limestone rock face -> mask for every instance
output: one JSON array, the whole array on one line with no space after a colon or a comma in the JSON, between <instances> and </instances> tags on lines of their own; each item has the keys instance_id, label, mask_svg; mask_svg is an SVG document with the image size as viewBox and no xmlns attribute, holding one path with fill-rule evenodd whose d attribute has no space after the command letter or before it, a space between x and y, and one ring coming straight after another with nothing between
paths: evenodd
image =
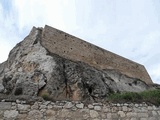
<instances>
[{"instance_id":1,"label":"limestone rock face","mask_svg":"<svg viewBox=\"0 0 160 120\"><path fill-rule=\"evenodd\" d=\"M108 70L110 69L101 70L91 66L81 61L75 61L68 59L62 57L62 56L50 52L41 44L42 40L42 35L43 29L34 27L28 36L21 42L16 45L11 51L9 55L8 60L0 65L0 94L1 94L0 98L3 99L3 97L10 98L16 98L23 99L27 100L35 98L42 98L50 100L80 100L89 101L102 100L108 96L112 92L122 92L127 91L138 92L146 90L149 86L147 84L139 79L129 77L115 70Z\"/></svg>"}]
</instances>

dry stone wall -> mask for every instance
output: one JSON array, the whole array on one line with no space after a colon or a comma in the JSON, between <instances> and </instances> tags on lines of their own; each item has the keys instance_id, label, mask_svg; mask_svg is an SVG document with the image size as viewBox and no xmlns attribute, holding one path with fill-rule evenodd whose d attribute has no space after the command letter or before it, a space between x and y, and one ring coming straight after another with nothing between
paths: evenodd
<instances>
[{"instance_id":1,"label":"dry stone wall","mask_svg":"<svg viewBox=\"0 0 160 120\"><path fill-rule=\"evenodd\" d=\"M117 104L112 103L108 103L104 104L100 103L85 104L81 102L65 101L60 101L52 102L48 101L40 102L36 102L31 104L27 104L25 101L21 101L17 100L14 102L6 102L4 101L0 102L0 120L159 120L160 116L160 107L159 107L152 105L148 105L145 103L140 104L128 103L122 103L124 104L116 103Z\"/></svg>"},{"instance_id":2,"label":"dry stone wall","mask_svg":"<svg viewBox=\"0 0 160 120\"><path fill-rule=\"evenodd\" d=\"M70 59L76 61L81 61L86 63L92 66L102 70L109 69L113 69L118 71L121 72L121 73L133 78L137 78L142 80L149 84L152 84L152 81L145 68L143 65L139 64L127 59L115 54L103 49L84 41L80 39L63 32L48 26L44 26L46 27L43 29L42 39L41 43L49 52L57 54L65 58Z\"/></svg>"}]
</instances>

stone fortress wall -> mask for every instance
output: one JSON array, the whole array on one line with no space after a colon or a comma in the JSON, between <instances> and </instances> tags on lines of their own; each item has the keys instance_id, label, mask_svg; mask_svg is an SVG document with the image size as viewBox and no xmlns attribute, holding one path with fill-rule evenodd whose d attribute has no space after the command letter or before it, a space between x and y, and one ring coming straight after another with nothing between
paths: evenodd
<instances>
[{"instance_id":1,"label":"stone fortress wall","mask_svg":"<svg viewBox=\"0 0 160 120\"><path fill-rule=\"evenodd\" d=\"M98 47L94 45L84 41L80 39L63 32L46 25L43 30L42 33L42 39L41 43L49 52L57 54L65 58L70 59L74 61L81 61L88 64L101 70L110 69L116 70L130 77L136 78L140 79L144 81L148 84L152 84L152 81L144 66L140 64L134 62L125 58L108 51Z\"/></svg>"},{"instance_id":2,"label":"stone fortress wall","mask_svg":"<svg viewBox=\"0 0 160 120\"><path fill-rule=\"evenodd\" d=\"M40 102L36 102L32 104L29 104L24 101L21 101L17 100L14 102L4 102L6 101L0 102L0 120L159 120L160 116L160 107L159 107L152 105L148 105L145 103L140 104L132 103L115 103L117 104L112 103L108 103L104 104L100 103L85 104L81 102L65 101L60 101L52 102L48 101Z\"/></svg>"}]
</instances>

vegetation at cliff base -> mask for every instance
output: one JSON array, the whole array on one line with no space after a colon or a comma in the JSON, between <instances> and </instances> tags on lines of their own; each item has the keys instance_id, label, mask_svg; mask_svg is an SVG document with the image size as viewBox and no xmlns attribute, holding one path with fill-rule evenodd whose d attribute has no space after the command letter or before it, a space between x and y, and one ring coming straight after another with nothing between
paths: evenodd
<instances>
[{"instance_id":1,"label":"vegetation at cliff base","mask_svg":"<svg viewBox=\"0 0 160 120\"><path fill-rule=\"evenodd\" d=\"M144 102L153 104L158 105L160 105L160 90L158 89L154 89L156 90L149 90L138 93L132 92L116 93L111 94L108 98L107 100L114 102L137 102L139 103Z\"/></svg>"}]
</instances>

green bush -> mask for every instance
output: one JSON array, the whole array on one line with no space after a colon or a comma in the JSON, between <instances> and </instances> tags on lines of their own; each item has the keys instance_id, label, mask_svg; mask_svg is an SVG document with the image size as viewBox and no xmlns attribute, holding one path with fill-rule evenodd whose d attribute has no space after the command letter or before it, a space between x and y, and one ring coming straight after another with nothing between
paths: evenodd
<instances>
[{"instance_id":1,"label":"green bush","mask_svg":"<svg viewBox=\"0 0 160 120\"><path fill-rule=\"evenodd\" d=\"M51 98L48 92L44 90L45 91L40 91L42 92L38 95L41 97L45 100L51 100Z\"/></svg>"},{"instance_id":2,"label":"green bush","mask_svg":"<svg viewBox=\"0 0 160 120\"><path fill-rule=\"evenodd\" d=\"M117 101L118 103L118 101L122 102L125 101L129 101L134 102L139 100L140 98L141 100L141 96L137 93L131 92L126 92L124 93L115 93L111 95L110 95L108 99L111 101Z\"/></svg>"},{"instance_id":3,"label":"green bush","mask_svg":"<svg viewBox=\"0 0 160 120\"><path fill-rule=\"evenodd\" d=\"M114 102L144 102L151 103L156 105L160 105L160 90L158 89L154 90L150 90L138 93L134 92L130 92L118 93L114 93L109 96L107 100Z\"/></svg>"},{"instance_id":4,"label":"green bush","mask_svg":"<svg viewBox=\"0 0 160 120\"><path fill-rule=\"evenodd\" d=\"M145 91L139 94L142 96L143 100L143 101L148 102L155 104L156 104L160 105L160 90L152 90L148 91Z\"/></svg>"}]
</instances>

